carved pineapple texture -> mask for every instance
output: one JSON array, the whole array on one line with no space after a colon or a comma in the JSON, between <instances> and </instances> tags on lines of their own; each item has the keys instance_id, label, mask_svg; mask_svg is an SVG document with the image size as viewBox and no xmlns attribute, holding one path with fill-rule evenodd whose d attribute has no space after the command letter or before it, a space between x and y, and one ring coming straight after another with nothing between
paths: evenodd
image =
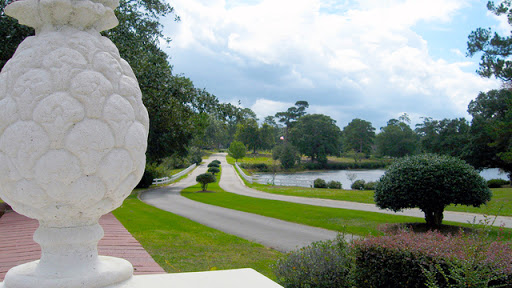
<instances>
[{"instance_id":1,"label":"carved pineapple texture","mask_svg":"<svg viewBox=\"0 0 512 288\"><path fill-rule=\"evenodd\" d=\"M94 222L102 215L118 207L139 181L144 171L149 121L147 111L143 105L141 94L137 81L128 63L120 58L118 50L110 40L96 33L72 30L43 33L25 39L0 74L0 197L20 213L54 226L65 226Z\"/></svg>"}]
</instances>

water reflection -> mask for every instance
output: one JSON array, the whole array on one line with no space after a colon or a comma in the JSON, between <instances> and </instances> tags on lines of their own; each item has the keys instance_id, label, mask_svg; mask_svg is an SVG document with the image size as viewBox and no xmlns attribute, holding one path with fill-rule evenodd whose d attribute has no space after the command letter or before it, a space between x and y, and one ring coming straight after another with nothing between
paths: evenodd
<instances>
[{"instance_id":1,"label":"water reflection","mask_svg":"<svg viewBox=\"0 0 512 288\"><path fill-rule=\"evenodd\" d=\"M338 181L342 183L343 189L350 189L352 181L348 178L352 176L357 180L364 180L367 182L379 180L382 175L384 174L385 170L379 169L375 170L339 170L315 172L285 173L278 173L275 177L275 183L279 185L298 186L309 187L315 179L319 178L323 179L327 182L332 181ZM501 173L499 169L485 169L479 174L487 180L494 179L503 179L508 180L506 173ZM269 183L272 181L273 175L271 174L258 174L259 182L262 183Z\"/></svg>"}]
</instances>

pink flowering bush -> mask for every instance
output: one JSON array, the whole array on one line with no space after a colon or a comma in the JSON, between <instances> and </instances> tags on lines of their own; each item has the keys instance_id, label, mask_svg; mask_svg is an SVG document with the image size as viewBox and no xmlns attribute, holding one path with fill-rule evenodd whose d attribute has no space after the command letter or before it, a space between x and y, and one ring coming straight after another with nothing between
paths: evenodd
<instances>
[{"instance_id":1,"label":"pink flowering bush","mask_svg":"<svg viewBox=\"0 0 512 288\"><path fill-rule=\"evenodd\" d=\"M358 287L426 287L427 277L425 272L430 270L430 283L437 283L438 287L460 287L451 284L457 280L449 275L451 271L457 271L457 267L464 265L466 270L481 278L489 278L488 285L506 285L500 287L512 287L512 248L510 243L490 241L474 236L466 236L461 233L451 236L447 236L437 232L415 233L404 231L400 231L395 234L377 237L372 237L354 242L355 264L354 275Z\"/></svg>"}]
</instances>

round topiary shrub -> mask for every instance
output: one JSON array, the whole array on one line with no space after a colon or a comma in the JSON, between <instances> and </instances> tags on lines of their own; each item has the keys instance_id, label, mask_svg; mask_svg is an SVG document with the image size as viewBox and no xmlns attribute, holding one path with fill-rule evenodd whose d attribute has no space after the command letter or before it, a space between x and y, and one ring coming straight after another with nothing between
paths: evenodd
<instances>
[{"instance_id":1,"label":"round topiary shrub","mask_svg":"<svg viewBox=\"0 0 512 288\"><path fill-rule=\"evenodd\" d=\"M221 165L215 162L212 162L208 164L207 167L214 167L219 168L220 166Z\"/></svg>"},{"instance_id":2,"label":"round topiary shrub","mask_svg":"<svg viewBox=\"0 0 512 288\"><path fill-rule=\"evenodd\" d=\"M327 187L330 189L342 189L342 185L341 182L337 181L330 181L327 183Z\"/></svg>"},{"instance_id":3,"label":"round topiary shrub","mask_svg":"<svg viewBox=\"0 0 512 288\"><path fill-rule=\"evenodd\" d=\"M364 184L364 190L375 190L378 183L379 182L373 181L371 181Z\"/></svg>"},{"instance_id":4,"label":"round topiary shrub","mask_svg":"<svg viewBox=\"0 0 512 288\"><path fill-rule=\"evenodd\" d=\"M217 181L216 177L213 174L209 173L203 173L205 174L201 174L196 177L196 181L201 184L202 191L206 191L207 187L209 183L213 183Z\"/></svg>"},{"instance_id":5,"label":"round topiary shrub","mask_svg":"<svg viewBox=\"0 0 512 288\"><path fill-rule=\"evenodd\" d=\"M321 179L322 178L318 178L314 180L314 188L327 188L327 184L326 184L325 180Z\"/></svg>"},{"instance_id":6,"label":"round topiary shrub","mask_svg":"<svg viewBox=\"0 0 512 288\"><path fill-rule=\"evenodd\" d=\"M365 180L357 180L351 185L351 189L356 190L364 190L365 188Z\"/></svg>"},{"instance_id":7,"label":"round topiary shrub","mask_svg":"<svg viewBox=\"0 0 512 288\"><path fill-rule=\"evenodd\" d=\"M486 182L472 166L457 158L432 154L423 154L409 157L405 157L393 163L381 178L374 195L377 206L383 209L390 209L396 212L408 208L419 208L424 212L427 225L435 228L441 224L445 207L451 204L462 205L470 205L478 207L491 199L492 193L488 187Z\"/></svg>"},{"instance_id":8,"label":"round topiary shrub","mask_svg":"<svg viewBox=\"0 0 512 288\"><path fill-rule=\"evenodd\" d=\"M214 176L215 174L220 172L220 169L216 167L210 167L208 170L208 172L212 173Z\"/></svg>"}]
</instances>

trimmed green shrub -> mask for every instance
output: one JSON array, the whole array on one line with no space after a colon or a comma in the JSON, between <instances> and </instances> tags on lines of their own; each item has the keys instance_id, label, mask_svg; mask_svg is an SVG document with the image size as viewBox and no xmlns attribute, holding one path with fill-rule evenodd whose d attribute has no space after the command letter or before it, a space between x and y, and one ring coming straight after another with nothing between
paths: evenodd
<instances>
[{"instance_id":1,"label":"trimmed green shrub","mask_svg":"<svg viewBox=\"0 0 512 288\"><path fill-rule=\"evenodd\" d=\"M382 209L390 209L396 212L408 208L420 208L425 214L425 219L429 227L438 227L442 223L444 208L450 204L471 205L477 208L491 199L492 193L488 187L486 182L473 167L458 158L431 154L419 155L401 158L391 165L381 178L375 191L374 198L378 207Z\"/></svg>"},{"instance_id":2,"label":"trimmed green shrub","mask_svg":"<svg viewBox=\"0 0 512 288\"><path fill-rule=\"evenodd\" d=\"M206 166L209 167L214 167L219 168L220 166L220 164L213 162L210 163Z\"/></svg>"},{"instance_id":3,"label":"trimmed green shrub","mask_svg":"<svg viewBox=\"0 0 512 288\"><path fill-rule=\"evenodd\" d=\"M356 190L364 190L365 186L365 180L356 180L356 182L355 180L353 184L352 182L351 189Z\"/></svg>"},{"instance_id":4,"label":"trimmed green shrub","mask_svg":"<svg viewBox=\"0 0 512 288\"><path fill-rule=\"evenodd\" d=\"M337 181L336 181L332 180L334 181L330 181L327 183L327 187L331 189L342 189L342 185L341 182Z\"/></svg>"},{"instance_id":5,"label":"trimmed green shrub","mask_svg":"<svg viewBox=\"0 0 512 288\"><path fill-rule=\"evenodd\" d=\"M208 172L212 173L214 176L215 174L220 172L220 169L216 167L210 167L208 170Z\"/></svg>"},{"instance_id":6,"label":"trimmed green shrub","mask_svg":"<svg viewBox=\"0 0 512 288\"><path fill-rule=\"evenodd\" d=\"M211 163L218 163L216 164L221 165L221 162L219 160L215 159L216 160L211 161Z\"/></svg>"},{"instance_id":7,"label":"trimmed green shrub","mask_svg":"<svg viewBox=\"0 0 512 288\"><path fill-rule=\"evenodd\" d=\"M203 173L205 174L201 174L196 177L196 181L201 184L202 191L206 191L207 187L209 183L213 183L217 181L216 177L213 174L209 173Z\"/></svg>"},{"instance_id":8,"label":"trimmed green shrub","mask_svg":"<svg viewBox=\"0 0 512 288\"><path fill-rule=\"evenodd\" d=\"M461 234L450 236L443 235L438 232L416 233L404 231L400 231L396 234L378 237L372 237L354 242L355 264L354 275L357 287L361 288L394 287L426 287L428 275L425 270L431 271L430 277L441 287L472 287L474 286L449 286L442 274L437 272L436 266L442 270L444 274L456 273L454 267L463 263L471 263L471 266L466 267L468 273L465 277L471 275L482 278L488 277L495 279L489 284L496 285L505 285L499 287L512 287L512 249L509 243L503 242L493 242L474 236L468 236ZM451 279L448 284L453 284L457 281ZM491 275L486 275L483 271L490 271ZM475 285L474 287L487 287L489 286ZM464 282L471 279L459 279Z\"/></svg>"},{"instance_id":9,"label":"trimmed green shrub","mask_svg":"<svg viewBox=\"0 0 512 288\"><path fill-rule=\"evenodd\" d=\"M371 181L364 184L364 190L375 190L378 183L377 181Z\"/></svg>"},{"instance_id":10,"label":"trimmed green shrub","mask_svg":"<svg viewBox=\"0 0 512 288\"><path fill-rule=\"evenodd\" d=\"M330 241L316 242L311 245L289 253L279 260L274 267L274 271L279 283L286 288L332 288L353 287L353 282L350 275L353 265L353 261L350 254L350 250L345 241L341 236L336 239Z\"/></svg>"},{"instance_id":11,"label":"trimmed green shrub","mask_svg":"<svg viewBox=\"0 0 512 288\"><path fill-rule=\"evenodd\" d=\"M137 185L136 188L147 188L151 186L153 181L153 179L158 178L165 177L165 174L162 173L163 168L160 166L155 165L157 164L146 164L144 172L142 177L140 181Z\"/></svg>"},{"instance_id":12,"label":"trimmed green shrub","mask_svg":"<svg viewBox=\"0 0 512 288\"><path fill-rule=\"evenodd\" d=\"M489 188L500 188L504 185L506 185L510 183L509 181L501 179L492 179L487 181L487 184Z\"/></svg>"},{"instance_id":13,"label":"trimmed green shrub","mask_svg":"<svg viewBox=\"0 0 512 288\"><path fill-rule=\"evenodd\" d=\"M326 184L325 180L321 179L322 178L318 178L314 180L314 188L327 188L327 184Z\"/></svg>"}]
</instances>

